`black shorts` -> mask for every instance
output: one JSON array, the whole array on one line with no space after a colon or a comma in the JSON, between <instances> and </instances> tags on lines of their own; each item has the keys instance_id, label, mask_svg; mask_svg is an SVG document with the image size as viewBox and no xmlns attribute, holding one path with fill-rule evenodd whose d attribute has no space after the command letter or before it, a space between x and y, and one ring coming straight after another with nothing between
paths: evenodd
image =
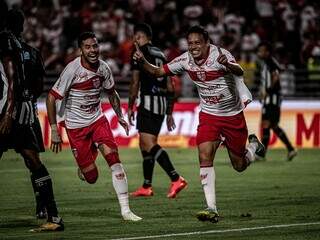
<instances>
[{"instance_id":1,"label":"black shorts","mask_svg":"<svg viewBox=\"0 0 320 240\"><path fill-rule=\"evenodd\" d=\"M4 152L8 150L9 149L15 149L16 152L20 152L23 149L33 150L37 152L44 152L45 150L42 135L41 127L39 121L37 117L35 117L35 121L31 126L23 125L18 124L14 122L13 123L10 134L8 135L0 135L0 151Z\"/></svg>"},{"instance_id":2,"label":"black shorts","mask_svg":"<svg viewBox=\"0 0 320 240\"><path fill-rule=\"evenodd\" d=\"M277 125L279 123L280 117L280 106L276 105L271 105L271 104L269 105L263 105L262 110L262 120L266 120L270 121L271 125Z\"/></svg>"},{"instance_id":3,"label":"black shorts","mask_svg":"<svg viewBox=\"0 0 320 240\"><path fill-rule=\"evenodd\" d=\"M157 136L159 133L161 129L162 124L164 119L164 115L161 115L155 114L147 110L143 109L138 109L137 118L137 128L140 134L142 132L151 134Z\"/></svg>"}]
</instances>

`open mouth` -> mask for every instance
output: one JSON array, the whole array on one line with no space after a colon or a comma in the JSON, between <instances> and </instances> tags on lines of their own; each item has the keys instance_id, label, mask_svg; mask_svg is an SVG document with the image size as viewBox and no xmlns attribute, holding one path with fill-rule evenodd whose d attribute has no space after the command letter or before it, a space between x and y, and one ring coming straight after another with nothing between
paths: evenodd
<instances>
[{"instance_id":1,"label":"open mouth","mask_svg":"<svg viewBox=\"0 0 320 240\"><path fill-rule=\"evenodd\" d=\"M91 61L96 61L98 59L98 55L94 54L96 55L88 55L88 59Z\"/></svg>"},{"instance_id":2,"label":"open mouth","mask_svg":"<svg viewBox=\"0 0 320 240\"><path fill-rule=\"evenodd\" d=\"M196 56L200 54L200 51L198 50L193 50L192 49L191 54Z\"/></svg>"}]
</instances>

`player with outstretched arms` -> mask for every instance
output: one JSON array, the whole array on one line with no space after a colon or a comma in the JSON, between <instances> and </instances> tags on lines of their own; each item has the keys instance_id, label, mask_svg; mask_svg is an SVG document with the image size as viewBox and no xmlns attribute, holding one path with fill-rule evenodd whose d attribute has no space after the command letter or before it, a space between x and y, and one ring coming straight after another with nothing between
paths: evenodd
<instances>
[{"instance_id":1,"label":"player with outstretched arms","mask_svg":"<svg viewBox=\"0 0 320 240\"><path fill-rule=\"evenodd\" d=\"M247 95L243 93L248 91L239 78L243 75L243 70L228 51L217 46L210 44L208 34L201 26L192 26L187 33L188 51L177 57L167 64L158 67L149 63L144 57L137 44L134 59L140 62L142 68L157 77L177 74L186 71L197 87L199 93L201 110L199 116L199 123L197 135L197 142L200 166L200 178L207 204L207 208L197 213L197 218L202 221L218 222L219 216L216 205L214 159L215 153L223 138L228 151L231 162L234 169L239 172L243 171L256 159L256 155L263 155L264 151L264 147L253 133L249 137L249 144L246 149L246 144L248 132L243 112L243 109L250 100L250 94Z\"/></svg>"}]
</instances>

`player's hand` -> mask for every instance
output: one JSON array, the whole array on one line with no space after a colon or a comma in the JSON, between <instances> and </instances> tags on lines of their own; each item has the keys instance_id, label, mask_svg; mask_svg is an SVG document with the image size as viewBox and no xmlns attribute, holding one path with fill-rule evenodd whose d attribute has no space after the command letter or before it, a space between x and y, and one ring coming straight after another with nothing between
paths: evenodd
<instances>
[{"instance_id":1,"label":"player's hand","mask_svg":"<svg viewBox=\"0 0 320 240\"><path fill-rule=\"evenodd\" d=\"M127 122L122 118L118 118L120 119L118 120L120 124L124 129L126 133L127 137L129 134L129 126Z\"/></svg>"},{"instance_id":2,"label":"player's hand","mask_svg":"<svg viewBox=\"0 0 320 240\"><path fill-rule=\"evenodd\" d=\"M136 50L133 56L133 59L138 62L144 62L145 60L145 58L142 52L139 47L138 43L134 42L136 43L134 43Z\"/></svg>"},{"instance_id":3,"label":"player's hand","mask_svg":"<svg viewBox=\"0 0 320 240\"><path fill-rule=\"evenodd\" d=\"M223 54L220 47L216 47L218 48L218 52L219 54L217 58L218 63L223 64L221 65L227 66L228 64L228 60L225 54Z\"/></svg>"},{"instance_id":4,"label":"player's hand","mask_svg":"<svg viewBox=\"0 0 320 240\"><path fill-rule=\"evenodd\" d=\"M9 134L12 126L12 117L9 115L7 114L6 113L0 123L0 134L5 135Z\"/></svg>"},{"instance_id":5,"label":"player's hand","mask_svg":"<svg viewBox=\"0 0 320 240\"><path fill-rule=\"evenodd\" d=\"M174 119L172 115L167 115L166 118L167 127L168 131L171 131L175 129L176 127Z\"/></svg>"},{"instance_id":6,"label":"player's hand","mask_svg":"<svg viewBox=\"0 0 320 240\"><path fill-rule=\"evenodd\" d=\"M133 111L131 111L133 110L129 108L128 111L127 115L128 113L128 121L131 126L134 126L133 122L135 119L135 115Z\"/></svg>"},{"instance_id":7,"label":"player's hand","mask_svg":"<svg viewBox=\"0 0 320 240\"><path fill-rule=\"evenodd\" d=\"M51 128L51 144L50 148L53 152L57 153L61 151L62 149L62 140L57 128L57 125L52 125Z\"/></svg>"}]
</instances>

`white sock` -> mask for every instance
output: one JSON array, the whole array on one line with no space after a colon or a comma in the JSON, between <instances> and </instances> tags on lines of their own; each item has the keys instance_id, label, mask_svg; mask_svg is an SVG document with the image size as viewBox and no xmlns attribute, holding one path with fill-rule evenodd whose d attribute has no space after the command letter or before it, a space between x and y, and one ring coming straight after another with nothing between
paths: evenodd
<instances>
[{"instance_id":1,"label":"white sock","mask_svg":"<svg viewBox=\"0 0 320 240\"><path fill-rule=\"evenodd\" d=\"M113 186L116 192L121 209L121 213L122 215L125 213L130 212L129 204L128 187L127 178L124 170L121 163L117 163L111 166Z\"/></svg>"},{"instance_id":2,"label":"white sock","mask_svg":"<svg viewBox=\"0 0 320 240\"><path fill-rule=\"evenodd\" d=\"M215 209L213 210L217 211L216 204L215 185L215 172L214 167L200 167L200 174L201 182L205 196L208 208Z\"/></svg>"},{"instance_id":3,"label":"white sock","mask_svg":"<svg viewBox=\"0 0 320 240\"><path fill-rule=\"evenodd\" d=\"M246 160L247 158L248 163L252 163L253 162L256 160L255 152L258 146L258 144L256 143L249 143L247 147L247 152L245 156Z\"/></svg>"}]
</instances>

